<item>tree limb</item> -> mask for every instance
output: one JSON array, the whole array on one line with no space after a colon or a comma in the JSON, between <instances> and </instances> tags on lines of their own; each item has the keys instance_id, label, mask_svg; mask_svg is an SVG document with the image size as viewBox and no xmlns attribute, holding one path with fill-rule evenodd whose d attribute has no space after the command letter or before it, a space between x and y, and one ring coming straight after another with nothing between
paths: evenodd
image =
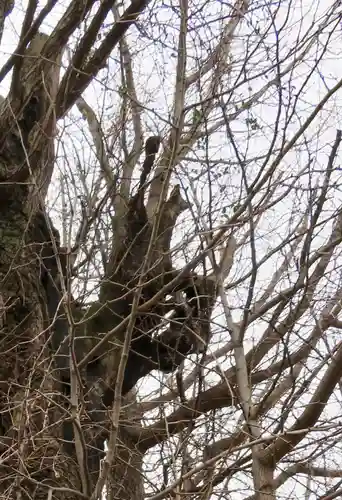
<instances>
[{"instance_id":1,"label":"tree limb","mask_svg":"<svg viewBox=\"0 0 342 500\"><path fill-rule=\"evenodd\" d=\"M122 15L119 22L115 23L100 46L89 59L88 62L84 62L80 67L72 68L65 74L62 80L57 97L56 112L58 118L64 116L80 96L102 67L113 49L117 44L128 29L136 20L139 14L144 11L150 0L132 0L131 4ZM71 26L68 26L68 35L71 28ZM49 45L49 52L51 50Z\"/></svg>"}]
</instances>

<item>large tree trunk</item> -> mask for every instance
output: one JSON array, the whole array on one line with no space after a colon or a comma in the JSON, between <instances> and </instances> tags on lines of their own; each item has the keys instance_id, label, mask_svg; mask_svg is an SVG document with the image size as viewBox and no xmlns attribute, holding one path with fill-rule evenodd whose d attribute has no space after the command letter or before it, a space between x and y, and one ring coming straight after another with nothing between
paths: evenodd
<instances>
[{"instance_id":1,"label":"large tree trunk","mask_svg":"<svg viewBox=\"0 0 342 500\"><path fill-rule=\"evenodd\" d=\"M40 263L34 247L28 244L29 227L38 207L44 200L52 173L54 157L53 150L54 133L56 124L51 102L56 96L59 72L60 54L50 61L33 66L31 57L39 61L41 49L48 38L43 35L37 35L30 45L13 90L2 104L1 127L1 162L0 207L1 247L0 251L1 295L1 322L2 342L0 367L2 384L1 409L2 459L0 469L0 494L12 498L22 490L34 498L46 498L49 486L67 486L81 491L79 475L74 462L62 452L59 440L61 428L59 422L62 413L56 404L56 385L52 376L48 345L47 314L47 302L40 278Z\"/></svg>"},{"instance_id":2,"label":"large tree trunk","mask_svg":"<svg viewBox=\"0 0 342 500\"><path fill-rule=\"evenodd\" d=\"M52 104L57 94L60 54L48 63L39 61L38 71L32 71L32 57L39 58L41 49L48 38L43 35L37 35L30 45L20 71L15 89L2 104L0 170L0 225L1 323L2 338L0 360L1 392L0 404L1 414L1 444L0 493L2 497L13 498L23 492L25 497L46 499L50 490L55 498L77 498L75 491L90 495L92 474L86 463L69 454L63 446L63 421L66 417L59 382L53 369L53 361L50 348L49 307L41 276L41 262L36 245L30 245L32 240L31 227L37 212L43 204L52 173L54 157L53 150L54 133L56 125ZM108 490L111 498L141 499L143 495L141 473L142 455L134 450L135 445L128 433L120 432L113 462L108 475ZM107 435L109 429L109 417L104 420ZM60 490L54 488L68 488Z\"/></svg>"},{"instance_id":3,"label":"large tree trunk","mask_svg":"<svg viewBox=\"0 0 342 500\"><path fill-rule=\"evenodd\" d=\"M55 103L60 92L58 85L62 46L47 60L51 38L38 33L14 69L11 91L1 105L0 182L0 269L2 284L0 296L2 344L0 358L1 388L1 435L0 494L13 497L21 491L33 498L46 498L51 492L54 497L77 498L76 491L88 497L100 498L105 485L110 498L143 499L142 469L143 449L138 447L139 417L132 410L134 395L131 390L139 379L157 368L167 373L179 366L186 354L202 346L208 335L208 322L216 297L216 282L199 277L187 267L180 272L173 268L170 256L171 235L177 218L186 207L177 185L166 200L166 189L171 170L159 181L161 205L147 214L144 199L147 175L151 172L160 143L160 137L151 137L146 141L145 154L138 192L127 200L127 211L120 216L119 238L113 237L113 246L105 266L105 275L99 287L99 300L90 306L84 306L72 297L68 285L71 255L61 247L58 235L45 211L44 202L53 171L56 122ZM166 313L172 311L176 316L169 327L152 338L150 331L157 331ZM185 303L180 306L166 296L178 294L181 289L186 289ZM109 451L104 455L104 444L107 439Z\"/></svg>"}]
</instances>

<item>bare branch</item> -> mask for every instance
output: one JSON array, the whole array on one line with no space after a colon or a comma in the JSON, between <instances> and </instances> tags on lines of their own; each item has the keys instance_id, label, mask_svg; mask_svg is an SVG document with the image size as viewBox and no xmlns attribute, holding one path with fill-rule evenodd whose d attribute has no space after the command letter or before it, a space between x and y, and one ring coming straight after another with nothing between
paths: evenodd
<instances>
[{"instance_id":1,"label":"bare branch","mask_svg":"<svg viewBox=\"0 0 342 500\"><path fill-rule=\"evenodd\" d=\"M76 104L83 117L87 122L94 142L96 153L97 158L102 172L106 180L107 184L107 188L109 189L113 186L114 180L112 170L110 167L108 158L105 146L103 139L103 133L101 125L97 118L95 113L92 108L88 105L83 97L80 97L76 102Z\"/></svg>"},{"instance_id":2,"label":"bare branch","mask_svg":"<svg viewBox=\"0 0 342 500\"><path fill-rule=\"evenodd\" d=\"M316 467L308 463L298 463L291 466L287 468L276 477L274 481L274 486L276 490L281 486L288 480L297 474L304 474L313 477L334 478L338 478L342 477L342 470L335 470L333 469ZM254 494L247 497L246 500L258 500L257 494ZM325 496L324 498L328 500Z\"/></svg>"},{"instance_id":3,"label":"bare branch","mask_svg":"<svg viewBox=\"0 0 342 500\"><path fill-rule=\"evenodd\" d=\"M313 396L303 412L289 431L287 439L281 438L277 438L274 443L268 446L260 455L261 460L266 463L271 460L278 461L305 437L309 431L317 422L325 407L325 404L329 399L342 374L342 343L339 343L336 353L332 358L331 362L326 371ZM291 433L300 430L304 431L301 433Z\"/></svg>"},{"instance_id":4,"label":"bare branch","mask_svg":"<svg viewBox=\"0 0 342 500\"><path fill-rule=\"evenodd\" d=\"M34 15L38 6L38 0L30 0L26 11L25 16L23 23L19 40L19 42L22 41L30 29L34 18ZM17 88L19 84L18 79L20 73L20 69L23 63L24 45L22 51L15 54L16 58L14 65L12 78L11 85L11 92L12 96L17 94Z\"/></svg>"},{"instance_id":5,"label":"bare branch","mask_svg":"<svg viewBox=\"0 0 342 500\"><path fill-rule=\"evenodd\" d=\"M161 421L155 424L149 428L141 431L140 438L143 441L142 448L147 449L176 432L185 427L189 421L200 416L203 412L227 406L236 405L238 402L233 400L232 395L227 389L227 387L234 387L236 380L235 366L224 373L224 381L198 396L199 407L196 407L196 399L187 402L187 408L183 407L177 410L168 418L167 422ZM329 326L329 319L338 313L342 306L339 298L341 294L341 289L336 296L332 297L323 312L320 320L317 324L309 338L303 341L303 347L290 357L282 360L268 368L251 374L250 377L252 385L262 382L275 375L279 374L279 370L285 370L290 366L294 366L308 356L322 334ZM144 411L147 411L155 407L156 402L145 402L140 408ZM254 359L255 354L253 348L245 355L249 366L250 360ZM159 398L159 404L164 401L164 396L167 401L171 400L171 395L167 394Z\"/></svg>"},{"instance_id":6,"label":"bare branch","mask_svg":"<svg viewBox=\"0 0 342 500\"><path fill-rule=\"evenodd\" d=\"M46 5L42 8L36 19L32 24L29 30L25 33L23 38L20 40L18 45L11 56L0 70L0 82L3 80L18 59L18 55L22 55L28 43L35 37L39 30L42 23L47 16L51 11L56 4L58 0L48 0ZM18 70L20 69L18 66Z\"/></svg>"},{"instance_id":7,"label":"bare branch","mask_svg":"<svg viewBox=\"0 0 342 500\"><path fill-rule=\"evenodd\" d=\"M231 8L233 13L230 20L224 28L221 38L219 42L206 61L199 62L200 69L187 77L185 82L186 88L188 88L202 78L218 64L223 60L226 60L229 53L234 34L237 26L241 19L246 13L249 7L249 1L245 0L238 0Z\"/></svg>"},{"instance_id":8,"label":"bare branch","mask_svg":"<svg viewBox=\"0 0 342 500\"><path fill-rule=\"evenodd\" d=\"M149 220L152 220L159 204L163 202L167 193L171 173L174 163L174 159L178 152L180 138L183 131L184 119L183 108L184 110L185 91L186 64L187 62L186 41L188 26L188 4L187 0L181 0L181 10L180 29L178 43L178 54L175 91L173 104L174 104L172 123L172 128L168 140L168 147L166 153L162 158L159 166L156 170L151 184L148 201L146 208Z\"/></svg>"},{"instance_id":9,"label":"bare branch","mask_svg":"<svg viewBox=\"0 0 342 500\"><path fill-rule=\"evenodd\" d=\"M156 394L160 392L159 390L154 393L154 398L149 401L144 401L138 404L138 408L140 413L142 414L152 410L167 402L174 400L177 394L177 386L173 376L165 382L165 386L169 388L169 391L164 394L158 395ZM229 342L221 348L212 353L206 354L202 363L203 366L207 366L209 364L214 361L218 361L220 357L225 355L232 351L233 347L233 342ZM190 388L195 381L198 374L197 366L195 367L187 377L183 381L184 392L185 391Z\"/></svg>"},{"instance_id":10,"label":"bare branch","mask_svg":"<svg viewBox=\"0 0 342 500\"><path fill-rule=\"evenodd\" d=\"M122 37L119 44L123 68L122 84L124 88L124 99L128 101L131 109L134 134L134 139L132 149L125 162L123 170L120 191L117 196L114 203L116 218L120 220L123 216L129 198L129 194L133 170L137 162L141 152L143 144L143 137L141 119L142 108L139 104L136 92L132 66L132 59L128 44L124 36ZM118 10L114 5L113 10L115 21L119 22L120 18ZM126 120L123 120L123 127L126 127Z\"/></svg>"},{"instance_id":11,"label":"bare branch","mask_svg":"<svg viewBox=\"0 0 342 500\"><path fill-rule=\"evenodd\" d=\"M150 0L132 0L130 5L121 17L119 22L115 23L100 46L94 53L87 62L85 62L80 67L70 68L63 77L57 97L56 112L58 118L63 117L80 96L85 89L103 66L109 55L114 48L128 29L136 20L139 14L144 11ZM102 3L103 9L112 7L113 0L107 0ZM52 49L53 41L52 37L48 49L43 54L47 56ZM70 22L65 30L68 34L72 27ZM76 18L80 22L84 15L82 11L81 19ZM79 57L82 61L84 60L80 53ZM73 17L73 24L75 23L75 17ZM57 37L57 27L55 31Z\"/></svg>"}]
</instances>

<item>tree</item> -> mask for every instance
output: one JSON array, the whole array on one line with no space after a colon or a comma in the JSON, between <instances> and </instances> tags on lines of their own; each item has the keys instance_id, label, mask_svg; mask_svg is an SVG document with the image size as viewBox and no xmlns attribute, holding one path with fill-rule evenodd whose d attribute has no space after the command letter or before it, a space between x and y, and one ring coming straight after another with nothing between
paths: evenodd
<instances>
[{"instance_id":1,"label":"tree","mask_svg":"<svg viewBox=\"0 0 342 500\"><path fill-rule=\"evenodd\" d=\"M337 98L342 82L339 69L328 65L339 48L340 5L312 6L260 4L237 0L234 5L212 2L165 4L134 0L129 4L74 0L64 3L48 0L44 6L28 0L14 51L0 69L0 80L7 88L1 101L0 194L1 351L1 443L0 486L3 497L62 498L154 498L246 498L260 500L276 498L277 493L308 498L337 498L341 493L339 453L342 347L339 337L341 302L339 266L342 236L339 154L341 135L335 122L340 110ZM9 0L0 6L0 33L4 46L21 9Z\"/></svg>"}]
</instances>

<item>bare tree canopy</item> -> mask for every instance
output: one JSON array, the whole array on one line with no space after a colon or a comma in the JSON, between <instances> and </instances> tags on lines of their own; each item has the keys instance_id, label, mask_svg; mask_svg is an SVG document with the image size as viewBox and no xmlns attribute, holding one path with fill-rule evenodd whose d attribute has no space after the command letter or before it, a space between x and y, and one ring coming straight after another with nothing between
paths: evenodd
<instances>
[{"instance_id":1,"label":"bare tree canopy","mask_svg":"<svg viewBox=\"0 0 342 500\"><path fill-rule=\"evenodd\" d=\"M168 2L93 0L0 1L0 279L0 379L0 498L63 499L230 499L267 500L279 498L330 499L342 497L342 475L340 446L342 389L342 297L341 276L342 250L341 139L341 7L340 2L249 2L190 1Z\"/></svg>"}]
</instances>

